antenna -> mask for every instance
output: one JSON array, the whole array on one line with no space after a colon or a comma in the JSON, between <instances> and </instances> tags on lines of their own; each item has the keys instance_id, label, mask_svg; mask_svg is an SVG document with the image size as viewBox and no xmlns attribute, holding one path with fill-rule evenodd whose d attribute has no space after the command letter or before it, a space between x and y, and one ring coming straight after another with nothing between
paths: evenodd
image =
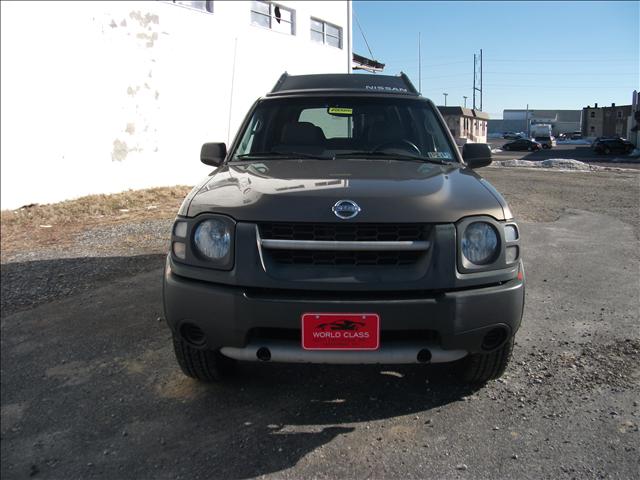
<instances>
[{"instance_id":1,"label":"antenna","mask_svg":"<svg viewBox=\"0 0 640 480\"><path fill-rule=\"evenodd\" d=\"M421 86L421 32L419 32L418 39L418 61L419 85L418 89L421 94L422 89Z\"/></svg>"}]
</instances>

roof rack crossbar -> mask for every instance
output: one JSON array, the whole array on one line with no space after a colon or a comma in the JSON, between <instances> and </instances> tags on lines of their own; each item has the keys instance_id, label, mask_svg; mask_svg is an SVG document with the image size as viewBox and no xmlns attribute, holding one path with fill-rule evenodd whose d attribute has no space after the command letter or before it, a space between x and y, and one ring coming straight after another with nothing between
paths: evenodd
<instances>
[{"instance_id":1,"label":"roof rack crossbar","mask_svg":"<svg viewBox=\"0 0 640 480\"><path fill-rule=\"evenodd\" d=\"M280 77L267 96L276 96L307 91L320 91L335 92L340 91L397 94L406 94L419 97L419 93L406 74L402 72L398 76L382 75L325 74L289 75L286 71Z\"/></svg>"},{"instance_id":2,"label":"roof rack crossbar","mask_svg":"<svg viewBox=\"0 0 640 480\"><path fill-rule=\"evenodd\" d=\"M419 94L419 93L409 78L404 72L400 72L401 77L404 81L407 86L409 91L413 93Z\"/></svg>"},{"instance_id":3,"label":"roof rack crossbar","mask_svg":"<svg viewBox=\"0 0 640 480\"><path fill-rule=\"evenodd\" d=\"M277 92L288 76L289 76L287 72L285 71L279 78L275 85L274 86L271 91L271 93Z\"/></svg>"}]
</instances>

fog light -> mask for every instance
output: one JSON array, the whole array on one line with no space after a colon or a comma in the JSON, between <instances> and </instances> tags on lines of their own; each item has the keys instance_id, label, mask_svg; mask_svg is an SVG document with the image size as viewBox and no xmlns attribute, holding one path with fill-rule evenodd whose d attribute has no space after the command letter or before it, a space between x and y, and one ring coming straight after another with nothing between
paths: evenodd
<instances>
[{"instance_id":1,"label":"fog light","mask_svg":"<svg viewBox=\"0 0 640 480\"><path fill-rule=\"evenodd\" d=\"M177 258L185 260L186 256L186 247L185 243L179 242L173 242L173 253Z\"/></svg>"},{"instance_id":2,"label":"fog light","mask_svg":"<svg viewBox=\"0 0 640 480\"><path fill-rule=\"evenodd\" d=\"M506 248L506 263L513 263L518 258L519 254L519 250L518 246L510 246Z\"/></svg>"}]
</instances>

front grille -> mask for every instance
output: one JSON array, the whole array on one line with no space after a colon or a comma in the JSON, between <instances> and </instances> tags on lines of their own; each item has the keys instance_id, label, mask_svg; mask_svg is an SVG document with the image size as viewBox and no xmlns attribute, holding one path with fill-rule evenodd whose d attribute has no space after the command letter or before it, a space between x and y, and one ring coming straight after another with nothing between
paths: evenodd
<instances>
[{"instance_id":1,"label":"front grille","mask_svg":"<svg viewBox=\"0 0 640 480\"><path fill-rule=\"evenodd\" d=\"M353 241L412 241L425 240L428 232L426 226L422 224L336 224L311 223L262 223L260 227L260 234L263 239L294 240Z\"/></svg>"},{"instance_id":2,"label":"front grille","mask_svg":"<svg viewBox=\"0 0 640 480\"><path fill-rule=\"evenodd\" d=\"M260 236L264 239L316 241L375 241L395 242L404 241L419 241L426 240L428 236L428 226L421 224L333 224L311 223L262 223L260 227ZM424 255L426 251L336 251L285 249L269 250L269 255L276 263L288 265L349 266L407 266L415 264Z\"/></svg>"},{"instance_id":3,"label":"front grille","mask_svg":"<svg viewBox=\"0 0 640 480\"><path fill-rule=\"evenodd\" d=\"M334 265L339 266L343 265L347 266L351 265L356 266L404 266L414 264L424 252L420 251L409 251L403 252L393 251L351 252L288 250L274 250L270 252L271 257L278 263L290 265Z\"/></svg>"}]
</instances>

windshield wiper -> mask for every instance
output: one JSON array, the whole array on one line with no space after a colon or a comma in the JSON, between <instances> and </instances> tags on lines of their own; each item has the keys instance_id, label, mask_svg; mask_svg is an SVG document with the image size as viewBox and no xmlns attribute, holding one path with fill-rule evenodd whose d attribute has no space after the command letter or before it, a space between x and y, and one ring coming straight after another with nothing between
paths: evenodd
<instances>
[{"instance_id":1,"label":"windshield wiper","mask_svg":"<svg viewBox=\"0 0 640 480\"><path fill-rule=\"evenodd\" d=\"M363 152L339 153L335 154L335 158L355 158L370 157L374 156L398 160L402 160L424 162L442 165L449 165L454 162L448 162L441 159L420 156L408 154L402 154L379 151L361 151Z\"/></svg>"},{"instance_id":2,"label":"windshield wiper","mask_svg":"<svg viewBox=\"0 0 640 480\"><path fill-rule=\"evenodd\" d=\"M238 155L235 156L233 160L238 159L244 160L272 158L279 159L295 159L306 158L311 159L332 160L334 156L325 156L303 152L294 152L272 151L267 152L256 152Z\"/></svg>"}]
</instances>

